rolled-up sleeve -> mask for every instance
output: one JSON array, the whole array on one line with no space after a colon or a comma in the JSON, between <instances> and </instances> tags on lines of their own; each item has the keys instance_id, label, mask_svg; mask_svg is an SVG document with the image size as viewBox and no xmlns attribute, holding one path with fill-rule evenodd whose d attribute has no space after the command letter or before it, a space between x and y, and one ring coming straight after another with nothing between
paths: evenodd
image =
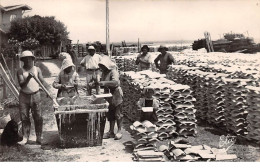
<instances>
[{"instance_id":1,"label":"rolled-up sleeve","mask_svg":"<svg viewBox=\"0 0 260 168\"><path fill-rule=\"evenodd\" d=\"M85 66L86 57L85 57L81 60L80 64L84 64Z\"/></svg>"}]
</instances>

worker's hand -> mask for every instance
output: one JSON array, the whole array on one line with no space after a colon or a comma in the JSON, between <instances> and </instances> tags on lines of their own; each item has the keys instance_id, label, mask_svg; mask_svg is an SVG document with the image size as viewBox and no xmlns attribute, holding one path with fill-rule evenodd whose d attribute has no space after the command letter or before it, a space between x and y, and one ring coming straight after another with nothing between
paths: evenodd
<instances>
[{"instance_id":1,"label":"worker's hand","mask_svg":"<svg viewBox=\"0 0 260 168\"><path fill-rule=\"evenodd\" d=\"M66 89L67 88L65 84L62 84L61 87L62 89Z\"/></svg>"},{"instance_id":2,"label":"worker's hand","mask_svg":"<svg viewBox=\"0 0 260 168\"><path fill-rule=\"evenodd\" d=\"M79 64L83 67L85 67L85 64Z\"/></svg>"},{"instance_id":3,"label":"worker's hand","mask_svg":"<svg viewBox=\"0 0 260 168\"><path fill-rule=\"evenodd\" d=\"M34 74L30 72L28 76L28 79L32 79L30 78L34 77Z\"/></svg>"},{"instance_id":4,"label":"worker's hand","mask_svg":"<svg viewBox=\"0 0 260 168\"><path fill-rule=\"evenodd\" d=\"M90 82L88 85L90 86L88 87L94 87L95 85L95 83L94 82Z\"/></svg>"},{"instance_id":5,"label":"worker's hand","mask_svg":"<svg viewBox=\"0 0 260 168\"><path fill-rule=\"evenodd\" d=\"M104 86L104 81L101 81L99 82L98 83L99 86Z\"/></svg>"}]
</instances>

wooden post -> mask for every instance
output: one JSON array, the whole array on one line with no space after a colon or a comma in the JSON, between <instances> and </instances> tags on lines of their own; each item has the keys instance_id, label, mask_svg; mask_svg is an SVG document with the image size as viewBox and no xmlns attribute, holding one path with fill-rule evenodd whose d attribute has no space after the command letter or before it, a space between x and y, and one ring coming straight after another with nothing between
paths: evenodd
<instances>
[{"instance_id":1,"label":"wooden post","mask_svg":"<svg viewBox=\"0 0 260 168\"><path fill-rule=\"evenodd\" d=\"M114 46L115 45L111 44L111 54L110 55L112 56L114 48Z\"/></svg>"},{"instance_id":2,"label":"wooden post","mask_svg":"<svg viewBox=\"0 0 260 168\"><path fill-rule=\"evenodd\" d=\"M109 0L106 0L106 45L107 51L109 58L111 56L110 53L110 49L109 34Z\"/></svg>"},{"instance_id":3,"label":"wooden post","mask_svg":"<svg viewBox=\"0 0 260 168\"><path fill-rule=\"evenodd\" d=\"M137 43L138 47L138 53L140 51L139 48L139 37L138 39L138 45Z\"/></svg>"},{"instance_id":4,"label":"wooden post","mask_svg":"<svg viewBox=\"0 0 260 168\"><path fill-rule=\"evenodd\" d=\"M7 97L7 86L5 82L3 82L3 99L6 99Z\"/></svg>"},{"instance_id":5,"label":"wooden post","mask_svg":"<svg viewBox=\"0 0 260 168\"><path fill-rule=\"evenodd\" d=\"M77 56L80 57L79 52L79 40L77 40Z\"/></svg>"}]
</instances>

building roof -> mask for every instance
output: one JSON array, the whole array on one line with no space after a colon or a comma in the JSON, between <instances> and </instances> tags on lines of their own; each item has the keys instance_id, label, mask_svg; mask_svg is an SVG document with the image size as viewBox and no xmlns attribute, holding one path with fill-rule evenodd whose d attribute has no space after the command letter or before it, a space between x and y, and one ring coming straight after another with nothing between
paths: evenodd
<instances>
[{"instance_id":1,"label":"building roof","mask_svg":"<svg viewBox=\"0 0 260 168\"><path fill-rule=\"evenodd\" d=\"M6 12L9 11L15 10L16 9L20 9L21 8L23 10L32 10L32 8L27 5L22 4L20 5L6 6L4 7L0 5L0 9Z\"/></svg>"}]
</instances>

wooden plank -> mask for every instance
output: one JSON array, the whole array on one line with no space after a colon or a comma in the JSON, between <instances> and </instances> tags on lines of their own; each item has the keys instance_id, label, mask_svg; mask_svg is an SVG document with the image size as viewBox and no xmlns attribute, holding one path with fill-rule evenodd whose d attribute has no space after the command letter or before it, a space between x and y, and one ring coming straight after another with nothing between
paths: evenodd
<instances>
[{"instance_id":1,"label":"wooden plank","mask_svg":"<svg viewBox=\"0 0 260 168\"><path fill-rule=\"evenodd\" d=\"M53 101L54 102L54 106L58 107L59 105L57 102L57 100L51 96L51 95L41 82L38 78L33 75L32 76L35 80L45 92Z\"/></svg>"},{"instance_id":2,"label":"wooden plank","mask_svg":"<svg viewBox=\"0 0 260 168\"><path fill-rule=\"evenodd\" d=\"M12 74L8 67L8 66L4 57L2 53L1 56L5 65L5 67L7 70L10 76L11 82L13 82L14 86L15 84L15 80L14 80L13 76L14 76L15 76L15 68L13 70L13 75L12 77ZM16 85L15 87L17 88ZM13 58L11 59L13 60ZM13 61L11 62L13 63ZM17 66L13 66L15 67Z\"/></svg>"},{"instance_id":3,"label":"wooden plank","mask_svg":"<svg viewBox=\"0 0 260 168\"><path fill-rule=\"evenodd\" d=\"M4 81L15 97L19 102L19 93L15 86L13 84L10 80L1 63L0 64L0 74L2 77Z\"/></svg>"}]
</instances>

